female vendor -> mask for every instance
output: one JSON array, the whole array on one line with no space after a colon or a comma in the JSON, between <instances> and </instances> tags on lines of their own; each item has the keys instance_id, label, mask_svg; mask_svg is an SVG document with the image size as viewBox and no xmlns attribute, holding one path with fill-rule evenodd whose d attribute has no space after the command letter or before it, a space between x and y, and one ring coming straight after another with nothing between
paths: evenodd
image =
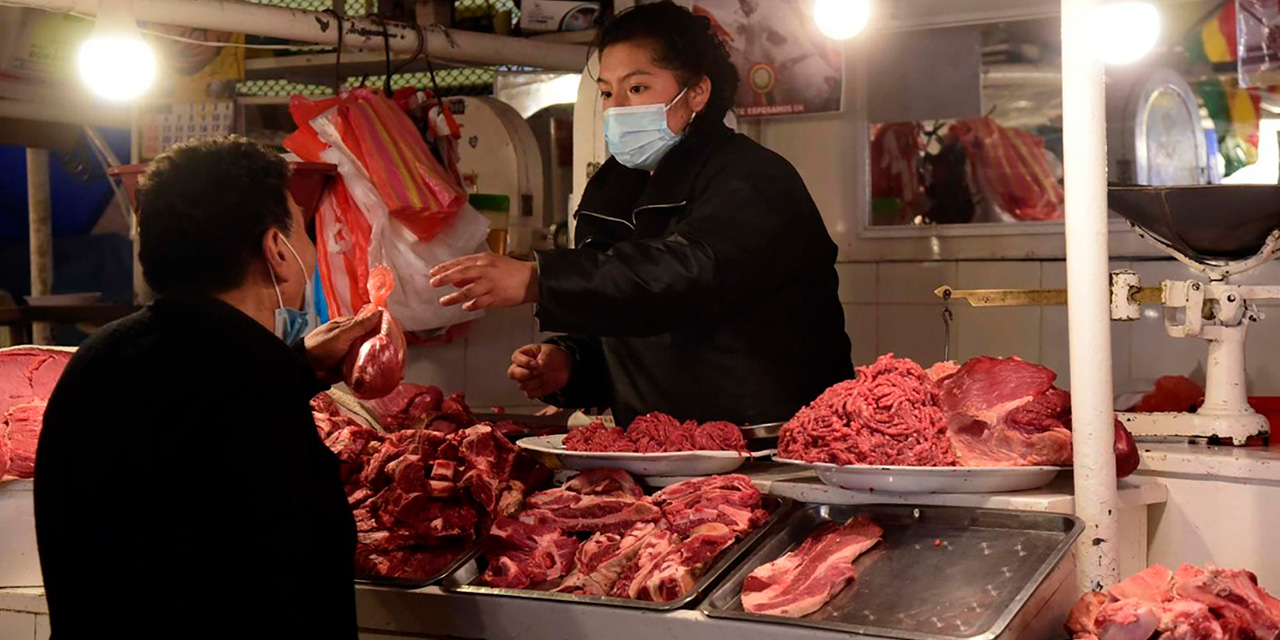
<instances>
[{"instance_id":1,"label":"female vendor","mask_svg":"<svg viewBox=\"0 0 1280 640\"><path fill-rule=\"evenodd\" d=\"M713 33L709 21L669 2L642 5L619 15L601 32L598 85L603 103L605 141L612 156L589 181L576 212L575 248L539 252L534 263L491 254L472 255L439 265L431 273L434 285L459 287L440 302L472 310L534 303L542 330L565 334L516 350L508 374L528 396L562 408L611 408L618 424L627 425L637 415L659 410L682 420L725 420L744 425L785 421L832 384L852 377L851 350L837 289L836 248L801 177L787 160L722 124L740 81L724 46Z\"/></svg>"}]
</instances>

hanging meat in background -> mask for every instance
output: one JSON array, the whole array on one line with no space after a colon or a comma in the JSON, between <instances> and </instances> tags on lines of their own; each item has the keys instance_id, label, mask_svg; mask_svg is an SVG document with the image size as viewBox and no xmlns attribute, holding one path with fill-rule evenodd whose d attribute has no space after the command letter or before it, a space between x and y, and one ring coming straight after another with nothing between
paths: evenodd
<instances>
[{"instance_id":1,"label":"hanging meat in background","mask_svg":"<svg viewBox=\"0 0 1280 640\"><path fill-rule=\"evenodd\" d=\"M368 400L381 398L393 392L403 379L407 349L406 341L400 325L386 308L386 303L394 287L394 277L388 266L380 265L370 271L368 286L371 303L359 312L362 317L378 310L382 310L382 322L378 332L361 343L350 352L344 364L344 380L358 398Z\"/></svg>"}]
</instances>

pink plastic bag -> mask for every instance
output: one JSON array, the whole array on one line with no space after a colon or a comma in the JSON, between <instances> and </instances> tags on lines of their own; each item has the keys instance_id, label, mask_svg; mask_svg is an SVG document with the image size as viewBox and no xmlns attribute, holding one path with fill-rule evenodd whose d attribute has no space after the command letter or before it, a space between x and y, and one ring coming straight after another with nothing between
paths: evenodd
<instances>
[{"instance_id":1,"label":"pink plastic bag","mask_svg":"<svg viewBox=\"0 0 1280 640\"><path fill-rule=\"evenodd\" d=\"M386 265L378 265L371 270L368 282L368 287L371 303L361 310L360 315L364 316L380 308L383 312L380 331L349 353L344 366L344 379L356 397L366 401L381 398L393 392L403 379L407 348L402 328L386 308L386 302L394 287L394 276Z\"/></svg>"}]
</instances>

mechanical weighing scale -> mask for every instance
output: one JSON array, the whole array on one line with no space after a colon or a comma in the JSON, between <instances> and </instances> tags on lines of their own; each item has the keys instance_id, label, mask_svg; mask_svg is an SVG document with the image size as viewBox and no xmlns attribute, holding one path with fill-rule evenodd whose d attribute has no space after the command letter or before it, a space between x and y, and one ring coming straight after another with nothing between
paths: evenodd
<instances>
[{"instance_id":1,"label":"mechanical weighing scale","mask_svg":"<svg viewBox=\"0 0 1280 640\"><path fill-rule=\"evenodd\" d=\"M1280 185L1196 185L1161 187L1110 187L1108 207L1126 219L1139 236L1208 280L1164 280L1159 287L1142 287L1137 273L1126 270L1114 272L1111 279L1112 320L1137 321L1142 303L1163 305L1165 331L1174 338L1199 338L1209 343L1204 404L1194 413L1119 413L1121 419L1137 439L1185 438L1211 438L1243 445L1249 437L1269 435L1268 420L1249 407L1246 381L1245 352L1248 324L1264 319L1256 301L1280 298L1280 285L1239 285L1230 280L1273 260L1280 251ZM1066 290L957 290L944 286L934 292L945 299L963 299L976 306L1066 305Z\"/></svg>"}]
</instances>

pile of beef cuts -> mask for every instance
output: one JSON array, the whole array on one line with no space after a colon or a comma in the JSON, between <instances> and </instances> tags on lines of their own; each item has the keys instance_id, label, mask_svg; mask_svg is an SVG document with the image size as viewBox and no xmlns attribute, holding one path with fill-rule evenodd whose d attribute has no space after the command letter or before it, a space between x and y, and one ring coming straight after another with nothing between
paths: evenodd
<instances>
[{"instance_id":1,"label":"pile of beef cuts","mask_svg":"<svg viewBox=\"0 0 1280 640\"><path fill-rule=\"evenodd\" d=\"M496 520L485 543L486 566L479 583L498 588L549 590L566 593L666 602L687 594L721 553L764 523L769 515L762 507L762 494L742 475L713 476L685 481L646 497L631 475L617 469L597 469L580 473L560 487L528 496L521 514Z\"/></svg>"},{"instance_id":2,"label":"pile of beef cuts","mask_svg":"<svg viewBox=\"0 0 1280 640\"><path fill-rule=\"evenodd\" d=\"M56 384L72 355L66 351L33 347L19 347L0 351L0 478L12 477L25 479L34 478L36 451L45 408Z\"/></svg>"},{"instance_id":3,"label":"pile of beef cuts","mask_svg":"<svg viewBox=\"0 0 1280 640\"><path fill-rule=\"evenodd\" d=\"M364 576L423 580L447 566L496 521L521 511L526 496L550 482L551 472L517 449L489 424L467 425L463 416L471 414L459 397L454 397L462 406L441 413L431 429L406 429L383 434L333 401L328 394L320 394L311 403L320 436L340 460L340 469L358 529L357 573Z\"/></svg>"},{"instance_id":4,"label":"pile of beef cuts","mask_svg":"<svg viewBox=\"0 0 1280 640\"><path fill-rule=\"evenodd\" d=\"M564 440L564 447L571 451L596 452L622 452L651 453L697 451L728 451L747 452L746 441L739 427L729 422L716 421L699 424L695 421L680 421L664 413L655 412L636 418L626 430L615 427L609 427L598 421L586 426L571 430Z\"/></svg>"},{"instance_id":5,"label":"pile of beef cuts","mask_svg":"<svg viewBox=\"0 0 1280 640\"><path fill-rule=\"evenodd\" d=\"M1130 640L1242 640L1271 639L1280 636L1280 602L1258 586L1256 576L1248 571L1183 565L1175 572L1155 564L1104 592L1087 592L1072 609L1066 627L1076 640L1098 640L1103 637Z\"/></svg>"},{"instance_id":6,"label":"pile of beef cuts","mask_svg":"<svg viewBox=\"0 0 1280 640\"><path fill-rule=\"evenodd\" d=\"M868 367L858 367L858 378L836 384L800 412L779 432L779 456L788 459L846 465L957 466L1067 466L1072 462L1070 394L1054 386L1055 372L1017 358L977 357L960 366L940 362L927 371L914 362L887 354ZM1139 460L1132 436L1116 421L1117 474L1122 478L1136 469Z\"/></svg>"},{"instance_id":7,"label":"pile of beef cuts","mask_svg":"<svg viewBox=\"0 0 1280 640\"><path fill-rule=\"evenodd\" d=\"M852 562L879 542L884 531L867 516L858 516L844 523L830 522L818 528L798 547L779 558L757 568L748 575L742 585L741 602L746 612L789 617L801 617L815 612L841 592L857 576Z\"/></svg>"}]
</instances>

